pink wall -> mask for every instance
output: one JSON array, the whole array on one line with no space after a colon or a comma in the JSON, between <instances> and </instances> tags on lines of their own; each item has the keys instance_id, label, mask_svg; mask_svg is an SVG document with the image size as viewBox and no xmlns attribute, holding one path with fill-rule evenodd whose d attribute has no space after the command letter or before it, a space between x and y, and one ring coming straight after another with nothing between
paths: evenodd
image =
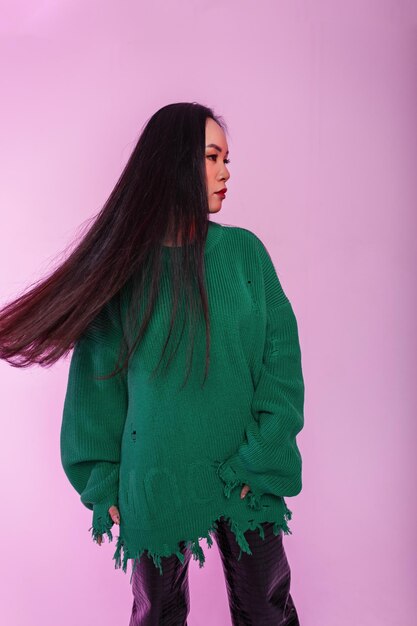
<instances>
[{"instance_id":1,"label":"pink wall","mask_svg":"<svg viewBox=\"0 0 417 626\"><path fill-rule=\"evenodd\" d=\"M146 118L164 104L182 100L201 101L225 116L231 130L229 194L216 220L249 228L258 234L269 248L298 317L306 386L306 425L299 439L304 471L303 493L287 501L293 513L292 535L283 538L292 570L292 592L303 626L411 626L416 623L415 573L415 416L416 326L415 322L416 204L415 167L417 161L416 4L406 0L315 1L145 2L19 1L2 7L0 51L2 89L0 122L1 298L2 303L47 272L83 222L101 207L116 181ZM64 360L51 369L16 369L0 361L2 436L0 441L2 510L2 622L12 626L128 625L132 600L128 576L113 568L114 543L98 547L89 538L90 516L67 481L59 460L59 432L68 365ZM191 611L188 626L229 626L230 619L219 557L214 544L201 571L193 560L190 565Z\"/></svg>"}]
</instances>

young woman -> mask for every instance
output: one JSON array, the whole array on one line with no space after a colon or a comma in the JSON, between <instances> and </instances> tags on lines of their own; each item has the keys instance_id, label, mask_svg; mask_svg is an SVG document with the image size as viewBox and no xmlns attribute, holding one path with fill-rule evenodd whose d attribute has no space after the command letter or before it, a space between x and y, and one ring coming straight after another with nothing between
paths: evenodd
<instances>
[{"instance_id":1,"label":"young woman","mask_svg":"<svg viewBox=\"0 0 417 626\"><path fill-rule=\"evenodd\" d=\"M85 506L92 511L92 537L100 546L105 533L111 542L113 523L119 526L114 562L126 572L128 559L132 564L133 604L130 625L185 624L189 610L188 565L192 555L203 567L205 556L198 540L205 538L211 548L213 535L221 556L233 624L294 625L300 624L290 592L290 569L283 546L283 534L291 533L287 523L292 515L283 497L297 495L302 489L302 460L295 438L303 426L304 386L297 323L291 304L284 292L270 256L260 239L248 229L211 222L209 215L221 211L230 175L225 123L211 109L194 102L171 104L160 109L149 119L130 158L108 200L77 247L51 275L0 310L0 357L21 368L36 363L48 367L72 349L61 431L61 454L63 469Z\"/></svg>"}]
</instances>

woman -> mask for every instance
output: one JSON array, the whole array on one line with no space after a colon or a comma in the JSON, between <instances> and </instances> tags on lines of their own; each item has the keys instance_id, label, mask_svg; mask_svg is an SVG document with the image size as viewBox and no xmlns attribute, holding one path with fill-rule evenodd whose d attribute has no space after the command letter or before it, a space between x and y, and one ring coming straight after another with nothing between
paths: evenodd
<instances>
[{"instance_id":1,"label":"woman","mask_svg":"<svg viewBox=\"0 0 417 626\"><path fill-rule=\"evenodd\" d=\"M226 125L211 109L196 103L174 103L160 109L149 119L115 187L87 234L52 275L0 311L0 357L16 366L51 365L73 348L61 428L61 455L64 472L92 515L92 537L100 546L105 533L112 542L112 525L120 526L113 560L126 572L128 559L132 564L133 605L130 626L154 624L185 624L189 610L188 567L191 555L203 566L205 557L198 540L205 537L211 548L213 535L221 555L233 624L282 624L294 626L299 623L290 592L290 569L281 540L292 514L283 498L300 493L302 461L295 437L303 427L304 386L296 318L266 248L256 235L243 227L221 225L208 219L208 214L220 212L229 175Z\"/></svg>"}]
</instances>

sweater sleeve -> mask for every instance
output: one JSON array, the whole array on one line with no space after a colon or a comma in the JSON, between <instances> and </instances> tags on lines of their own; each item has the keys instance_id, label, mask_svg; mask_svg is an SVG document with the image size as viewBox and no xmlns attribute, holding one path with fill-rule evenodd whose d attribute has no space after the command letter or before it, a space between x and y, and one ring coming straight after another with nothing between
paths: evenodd
<instances>
[{"instance_id":1,"label":"sweater sleeve","mask_svg":"<svg viewBox=\"0 0 417 626\"><path fill-rule=\"evenodd\" d=\"M302 458L295 438L304 426L304 384L297 321L291 304L283 290L270 255L258 238L260 256L264 282L267 319L266 336L261 370L255 389L252 402L252 413L254 417L246 427L244 440L234 454L219 464L217 468L218 475L224 482L224 493L228 498L232 489L248 484L251 488L246 497L249 506L256 509L261 507L260 500L261 494L270 494L278 496L295 496L302 490Z\"/></svg>"},{"instance_id":2,"label":"sweater sleeve","mask_svg":"<svg viewBox=\"0 0 417 626\"><path fill-rule=\"evenodd\" d=\"M74 488L80 495L81 502L89 509L93 511L92 537L95 542L99 535L106 533L111 541L112 537L111 529L113 522L108 511L109 507L118 503L119 470L121 442L127 410L128 396L125 370L110 378L98 381L95 377L107 375L115 368L122 336L119 314L115 310L115 301L111 300L102 309L75 344L70 363L60 436L61 462L67 477Z\"/></svg>"}]
</instances>

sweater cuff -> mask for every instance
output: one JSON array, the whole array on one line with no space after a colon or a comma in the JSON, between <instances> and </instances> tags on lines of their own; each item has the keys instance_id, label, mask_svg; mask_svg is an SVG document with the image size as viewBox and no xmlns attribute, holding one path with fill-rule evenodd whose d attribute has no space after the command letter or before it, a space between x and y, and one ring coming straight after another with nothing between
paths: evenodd
<instances>
[{"instance_id":1,"label":"sweater cuff","mask_svg":"<svg viewBox=\"0 0 417 626\"><path fill-rule=\"evenodd\" d=\"M244 498L250 508L257 510L262 509L261 498L262 492L254 485L253 477L247 471L242 463L238 454L234 454L226 460L219 463L217 469L217 474L224 483L224 493L227 498L230 498L231 493L236 487L240 487L245 484L249 485L250 490Z\"/></svg>"},{"instance_id":2,"label":"sweater cuff","mask_svg":"<svg viewBox=\"0 0 417 626\"><path fill-rule=\"evenodd\" d=\"M89 528L93 541L97 542L99 534L103 537L106 533L110 542L112 541L113 537L111 530L114 523L109 513L109 509L112 505L118 507L117 496L109 496L105 499L97 503L94 503L93 507L92 526Z\"/></svg>"}]
</instances>

